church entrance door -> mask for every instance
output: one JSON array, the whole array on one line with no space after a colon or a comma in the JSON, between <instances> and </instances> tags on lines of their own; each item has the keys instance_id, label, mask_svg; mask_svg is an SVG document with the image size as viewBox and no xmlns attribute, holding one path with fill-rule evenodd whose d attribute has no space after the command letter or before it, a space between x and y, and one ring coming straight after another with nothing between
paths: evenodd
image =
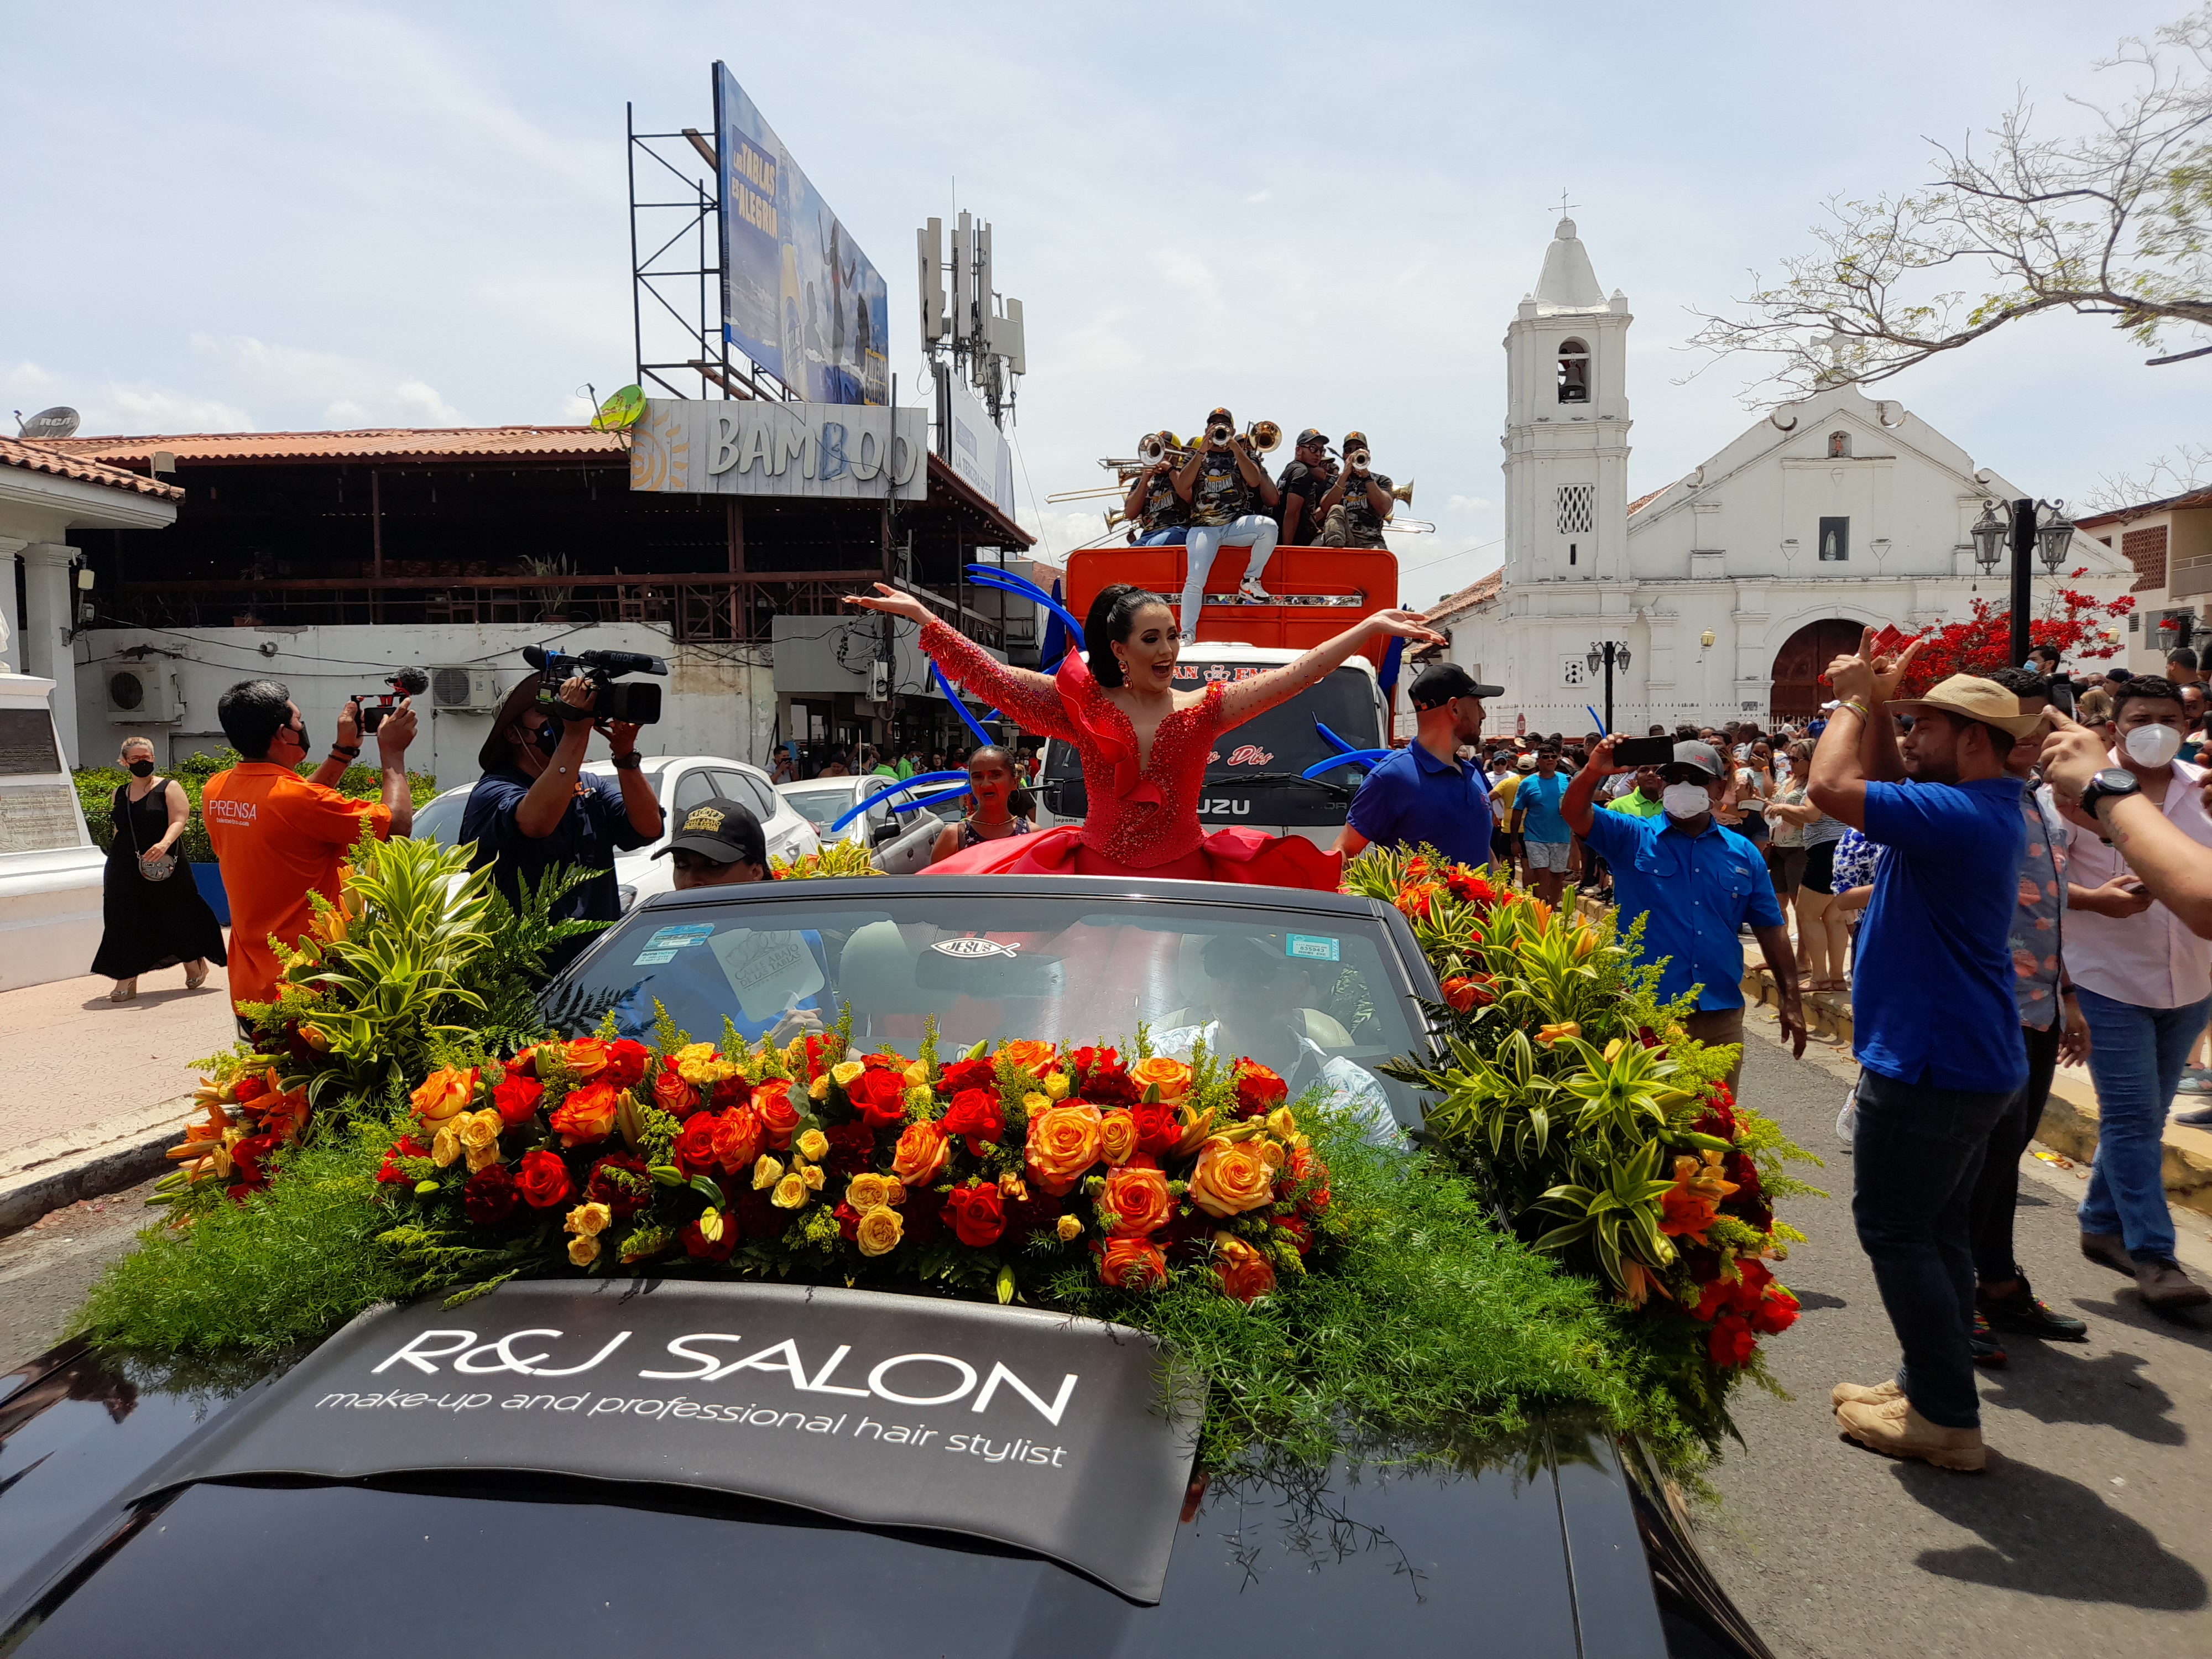
<instances>
[{"instance_id":1,"label":"church entrance door","mask_svg":"<svg viewBox=\"0 0 2212 1659\"><path fill-rule=\"evenodd\" d=\"M1802 723L1818 715L1820 705L1834 695L1819 678L1836 656L1856 650L1863 635L1863 624L1846 619L1831 618L1813 622L1795 631L1778 650L1772 666L1770 720L1775 724Z\"/></svg>"}]
</instances>

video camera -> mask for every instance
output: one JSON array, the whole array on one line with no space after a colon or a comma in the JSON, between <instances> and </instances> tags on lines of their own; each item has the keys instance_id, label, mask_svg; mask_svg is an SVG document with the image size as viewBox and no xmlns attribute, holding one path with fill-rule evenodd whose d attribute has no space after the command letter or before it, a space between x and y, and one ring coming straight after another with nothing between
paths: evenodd
<instances>
[{"instance_id":1,"label":"video camera","mask_svg":"<svg viewBox=\"0 0 2212 1659\"><path fill-rule=\"evenodd\" d=\"M654 684L617 681L617 676L637 672L665 677L670 672L665 660L648 654L612 650L592 650L570 654L550 647L524 647L523 655L541 677L537 705L542 713L565 720L606 720L638 725L654 724L660 719L662 687ZM561 684L580 673L588 678L594 688L593 707L581 710L559 698Z\"/></svg>"},{"instance_id":2,"label":"video camera","mask_svg":"<svg viewBox=\"0 0 2212 1659\"><path fill-rule=\"evenodd\" d=\"M359 708L359 730L364 735L374 734L386 717L395 712L398 698L420 695L429 689L428 673L419 667L404 667L386 681L391 690L363 694L354 699Z\"/></svg>"}]
</instances>

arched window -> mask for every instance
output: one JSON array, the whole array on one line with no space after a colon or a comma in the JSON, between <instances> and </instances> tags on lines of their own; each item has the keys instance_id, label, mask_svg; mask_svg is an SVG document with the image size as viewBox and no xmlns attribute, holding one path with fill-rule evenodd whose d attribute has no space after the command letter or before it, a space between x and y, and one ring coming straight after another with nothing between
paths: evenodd
<instances>
[{"instance_id":1,"label":"arched window","mask_svg":"<svg viewBox=\"0 0 2212 1659\"><path fill-rule=\"evenodd\" d=\"M1830 459L1849 458L1851 453L1850 434L1844 431L1840 430L1830 433L1827 441L1827 454Z\"/></svg>"},{"instance_id":2,"label":"arched window","mask_svg":"<svg viewBox=\"0 0 2212 1659\"><path fill-rule=\"evenodd\" d=\"M1590 363L1589 347L1583 340L1571 338L1564 342L1559 348L1557 365L1558 384L1558 401L1562 404L1585 404L1589 401Z\"/></svg>"}]
</instances>

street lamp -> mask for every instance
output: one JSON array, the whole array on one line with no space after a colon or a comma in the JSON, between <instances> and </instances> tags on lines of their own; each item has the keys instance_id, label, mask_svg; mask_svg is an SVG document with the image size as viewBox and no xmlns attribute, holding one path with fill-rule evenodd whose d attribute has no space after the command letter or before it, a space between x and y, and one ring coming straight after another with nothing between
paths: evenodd
<instances>
[{"instance_id":1,"label":"street lamp","mask_svg":"<svg viewBox=\"0 0 2212 1659\"><path fill-rule=\"evenodd\" d=\"M1602 672L1604 678L1604 720L1607 735L1612 734L1613 725L1613 672L1616 666L1625 673L1631 659L1627 646L1609 641L1590 643L1586 659L1589 671L1594 676Z\"/></svg>"},{"instance_id":2,"label":"street lamp","mask_svg":"<svg viewBox=\"0 0 2212 1659\"><path fill-rule=\"evenodd\" d=\"M1984 513L1971 529L1976 562L1984 575L1990 574L1997 563L2009 534L2009 520L1997 516L1996 501L1985 501Z\"/></svg>"},{"instance_id":3,"label":"street lamp","mask_svg":"<svg viewBox=\"0 0 2212 1659\"><path fill-rule=\"evenodd\" d=\"M2008 544L2014 556L2009 574L2009 660L2016 665L2025 660L2028 650L2033 570L2030 554L2039 556L2046 572L2055 575L2068 556L2075 527L2064 514L2063 501L2042 501L2023 498L2008 502L2007 512L2001 515L1996 500L1986 501L1984 514L1971 529L1977 562L1984 575L1991 574Z\"/></svg>"}]
</instances>

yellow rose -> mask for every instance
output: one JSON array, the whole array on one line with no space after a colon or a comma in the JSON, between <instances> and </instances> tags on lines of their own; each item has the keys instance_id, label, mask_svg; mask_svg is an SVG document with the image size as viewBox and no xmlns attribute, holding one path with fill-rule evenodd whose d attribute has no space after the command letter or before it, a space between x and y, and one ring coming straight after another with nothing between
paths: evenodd
<instances>
[{"instance_id":1,"label":"yellow rose","mask_svg":"<svg viewBox=\"0 0 2212 1659\"><path fill-rule=\"evenodd\" d=\"M1100 1158L1101 1113L1096 1106L1082 1103L1051 1107L1030 1117L1025 1154L1030 1176L1048 1193L1059 1197L1068 1193Z\"/></svg>"},{"instance_id":2,"label":"yellow rose","mask_svg":"<svg viewBox=\"0 0 2212 1659\"><path fill-rule=\"evenodd\" d=\"M571 1239L568 1247L568 1257L573 1266L587 1267L597 1260L601 1252L600 1240L595 1236L580 1235Z\"/></svg>"},{"instance_id":3,"label":"yellow rose","mask_svg":"<svg viewBox=\"0 0 2212 1659\"><path fill-rule=\"evenodd\" d=\"M1048 1099L1054 1103L1065 1100L1072 1086L1068 1075L1063 1072L1055 1072L1047 1076L1042 1081L1042 1089Z\"/></svg>"},{"instance_id":4,"label":"yellow rose","mask_svg":"<svg viewBox=\"0 0 2212 1659\"><path fill-rule=\"evenodd\" d=\"M775 1186L784 1176L783 1165L772 1157L763 1154L758 1159L754 1167L752 1187L757 1191L768 1189Z\"/></svg>"},{"instance_id":5,"label":"yellow rose","mask_svg":"<svg viewBox=\"0 0 2212 1659\"><path fill-rule=\"evenodd\" d=\"M848 1089L853 1082L866 1072L866 1066L859 1060L846 1060L830 1067L830 1075L839 1088Z\"/></svg>"},{"instance_id":6,"label":"yellow rose","mask_svg":"<svg viewBox=\"0 0 2212 1659\"><path fill-rule=\"evenodd\" d=\"M1018 1203L1026 1201L1028 1194L1025 1183L1011 1170L1002 1171L998 1182L1003 1198L1006 1200Z\"/></svg>"},{"instance_id":7,"label":"yellow rose","mask_svg":"<svg viewBox=\"0 0 2212 1659\"><path fill-rule=\"evenodd\" d=\"M1286 1153L1281 1143L1270 1139L1262 1139L1255 1143L1260 1156L1272 1171L1280 1171L1286 1159Z\"/></svg>"},{"instance_id":8,"label":"yellow rose","mask_svg":"<svg viewBox=\"0 0 2212 1659\"><path fill-rule=\"evenodd\" d=\"M432 1160L440 1168L447 1167L461 1157L464 1150L460 1142L459 1131L451 1119L440 1125L434 1137L431 1151Z\"/></svg>"},{"instance_id":9,"label":"yellow rose","mask_svg":"<svg viewBox=\"0 0 2212 1659\"><path fill-rule=\"evenodd\" d=\"M1278 1108L1267 1115L1266 1121L1270 1132L1286 1143L1296 1144L1299 1137L1299 1132L1293 1111L1289 1106Z\"/></svg>"},{"instance_id":10,"label":"yellow rose","mask_svg":"<svg viewBox=\"0 0 2212 1659\"><path fill-rule=\"evenodd\" d=\"M799 1134L794 1144L800 1155L812 1162L819 1162L826 1158L830 1146L825 1133L817 1127L811 1127Z\"/></svg>"},{"instance_id":11,"label":"yellow rose","mask_svg":"<svg viewBox=\"0 0 2212 1659\"><path fill-rule=\"evenodd\" d=\"M902 1074L907 1083L911 1086L923 1085L927 1080L927 1068L922 1061L918 1060L905 1067Z\"/></svg>"},{"instance_id":12,"label":"yellow rose","mask_svg":"<svg viewBox=\"0 0 2212 1659\"><path fill-rule=\"evenodd\" d=\"M465 1156L466 1166L471 1174L475 1174L488 1167L502 1163L503 1158L495 1142L486 1146L465 1148Z\"/></svg>"},{"instance_id":13,"label":"yellow rose","mask_svg":"<svg viewBox=\"0 0 2212 1659\"><path fill-rule=\"evenodd\" d=\"M820 1165L810 1164L797 1170L797 1176L809 1191L821 1191L826 1184L826 1173Z\"/></svg>"},{"instance_id":14,"label":"yellow rose","mask_svg":"<svg viewBox=\"0 0 2212 1659\"><path fill-rule=\"evenodd\" d=\"M591 1202L577 1206L569 1212L564 1220L564 1231L585 1237L597 1237L612 1220L611 1207L605 1202Z\"/></svg>"},{"instance_id":15,"label":"yellow rose","mask_svg":"<svg viewBox=\"0 0 2212 1659\"><path fill-rule=\"evenodd\" d=\"M458 1135L464 1148L473 1151L487 1147L495 1148L504 1125L496 1108L487 1108L452 1120L458 1125Z\"/></svg>"},{"instance_id":16,"label":"yellow rose","mask_svg":"<svg viewBox=\"0 0 2212 1659\"><path fill-rule=\"evenodd\" d=\"M906 1188L901 1181L892 1176L885 1176L884 1181L884 1204L894 1207L902 1206L907 1195Z\"/></svg>"},{"instance_id":17,"label":"yellow rose","mask_svg":"<svg viewBox=\"0 0 2212 1659\"><path fill-rule=\"evenodd\" d=\"M1023 1103L1026 1112L1032 1115L1048 1109L1054 1103L1048 1097L1040 1092L1031 1091L1024 1096Z\"/></svg>"},{"instance_id":18,"label":"yellow rose","mask_svg":"<svg viewBox=\"0 0 2212 1659\"><path fill-rule=\"evenodd\" d=\"M1127 1109L1119 1108L1105 1110L1102 1115L1100 1129L1101 1155L1107 1164L1118 1167L1126 1164L1136 1149L1137 1131L1133 1114Z\"/></svg>"},{"instance_id":19,"label":"yellow rose","mask_svg":"<svg viewBox=\"0 0 2212 1659\"><path fill-rule=\"evenodd\" d=\"M1170 1057L1156 1055L1139 1061L1130 1068L1130 1077L1141 1091L1158 1086L1159 1100L1171 1102L1182 1098L1188 1091L1193 1079L1189 1066Z\"/></svg>"},{"instance_id":20,"label":"yellow rose","mask_svg":"<svg viewBox=\"0 0 2212 1659\"><path fill-rule=\"evenodd\" d=\"M809 1086L808 1094L812 1101L818 1103L826 1101L830 1084L830 1075L816 1078Z\"/></svg>"},{"instance_id":21,"label":"yellow rose","mask_svg":"<svg viewBox=\"0 0 2212 1659\"><path fill-rule=\"evenodd\" d=\"M674 1059L677 1073L682 1080L696 1087L708 1085L735 1075L738 1068L734 1063L720 1056L712 1043L701 1042L690 1044L678 1050Z\"/></svg>"},{"instance_id":22,"label":"yellow rose","mask_svg":"<svg viewBox=\"0 0 2212 1659\"><path fill-rule=\"evenodd\" d=\"M888 1184L884 1176L872 1172L857 1175L848 1182L844 1201L854 1210L862 1212L884 1206L889 1202L886 1189Z\"/></svg>"},{"instance_id":23,"label":"yellow rose","mask_svg":"<svg viewBox=\"0 0 2212 1659\"><path fill-rule=\"evenodd\" d=\"M1058 1237L1063 1242L1071 1242L1079 1237L1083 1230L1081 1222L1073 1214L1063 1213L1056 1219L1055 1229Z\"/></svg>"},{"instance_id":24,"label":"yellow rose","mask_svg":"<svg viewBox=\"0 0 2212 1659\"><path fill-rule=\"evenodd\" d=\"M857 1225L855 1240L862 1255L867 1256L881 1255L894 1249L902 1240L903 1225L902 1218L894 1209L879 1206L867 1210L862 1214Z\"/></svg>"},{"instance_id":25,"label":"yellow rose","mask_svg":"<svg viewBox=\"0 0 2212 1659\"><path fill-rule=\"evenodd\" d=\"M477 1070L445 1066L434 1073L410 1097L415 1113L428 1125L450 1118L467 1108L475 1092L477 1076Z\"/></svg>"},{"instance_id":26,"label":"yellow rose","mask_svg":"<svg viewBox=\"0 0 2212 1659\"><path fill-rule=\"evenodd\" d=\"M1218 1136L1207 1140L1200 1150L1188 1185L1188 1196L1197 1207L1218 1219L1243 1213L1271 1200L1274 1174L1260 1152L1249 1142L1233 1143Z\"/></svg>"},{"instance_id":27,"label":"yellow rose","mask_svg":"<svg viewBox=\"0 0 2212 1659\"><path fill-rule=\"evenodd\" d=\"M807 1200L808 1188L806 1182L799 1175L786 1175L775 1184L771 1200L775 1206L794 1211L804 1206Z\"/></svg>"}]
</instances>

